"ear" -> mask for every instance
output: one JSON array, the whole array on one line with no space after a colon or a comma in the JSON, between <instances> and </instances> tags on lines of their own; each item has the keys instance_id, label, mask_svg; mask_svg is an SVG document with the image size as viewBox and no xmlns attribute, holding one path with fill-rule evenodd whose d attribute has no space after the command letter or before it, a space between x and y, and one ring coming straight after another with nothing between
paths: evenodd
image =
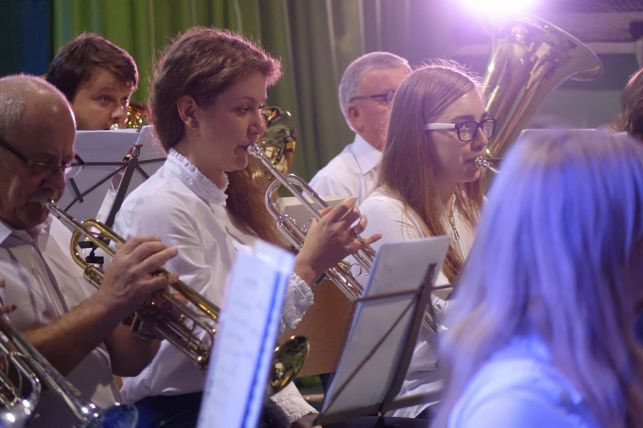
<instances>
[{"instance_id":1,"label":"ear","mask_svg":"<svg viewBox=\"0 0 643 428\"><path fill-rule=\"evenodd\" d=\"M176 105L179 116L186 127L190 128L194 128L198 122L196 109L197 110L198 106L196 102L190 95L185 95L178 98Z\"/></svg>"},{"instance_id":2,"label":"ear","mask_svg":"<svg viewBox=\"0 0 643 428\"><path fill-rule=\"evenodd\" d=\"M347 116L350 123L353 129L361 132L362 124L361 117L361 113L359 109L355 105L349 104L347 111Z\"/></svg>"}]
</instances>

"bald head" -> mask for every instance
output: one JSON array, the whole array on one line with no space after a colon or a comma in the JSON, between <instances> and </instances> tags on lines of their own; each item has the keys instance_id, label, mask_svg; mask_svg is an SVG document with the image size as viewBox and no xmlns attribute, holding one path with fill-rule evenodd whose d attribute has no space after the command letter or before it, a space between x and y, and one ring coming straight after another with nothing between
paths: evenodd
<instances>
[{"instance_id":1,"label":"bald head","mask_svg":"<svg viewBox=\"0 0 643 428\"><path fill-rule=\"evenodd\" d=\"M65 97L54 87L42 79L33 76L17 75L0 79L0 141L3 145L0 149L0 219L15 228L31 229L46 219L47 212L42 203L49 200L59 198L65 188L64 168L73 158L73 144L75 136L75 125L72 111Z\"/></svg>"},{"instance_id":2,"label":"bald head","mask_svg":"<svg viewBox=\"0 0 643 428\"><path fill-rule=\"evenodd\" d=\"M52 85L38 77L26 75L12 75L0 79L0 138L7 140L20 139L20 134L28 127L39 126L43 121L51 122L48 118L60 120L63 127L71 123L75 128L73 115L70 107L64 95Z\"/></svg>"}]
</instances>

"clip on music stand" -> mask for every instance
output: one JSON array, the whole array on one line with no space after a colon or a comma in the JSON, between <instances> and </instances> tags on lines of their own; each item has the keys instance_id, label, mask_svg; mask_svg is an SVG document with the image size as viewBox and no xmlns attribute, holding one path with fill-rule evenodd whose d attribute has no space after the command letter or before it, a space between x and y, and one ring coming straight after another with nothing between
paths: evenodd
<instances>
[{"instance_id":1,"label":"clip on music stand","mask_svg":"<svg viewBox=\"0 0 643 428\"><path fill-rule=\"evenodd\" d=\"M66 190L58 204L63 209L74 217L82 220L88 218L98 218L110 226L125 196L134 188L133 183L139 184L146 179L161 165L165 158L165 153L154 141L152 126L145 126L139 133L134 129L93 131L77 131L75 149L77 154L73 165L81 168L80 172L67 180ZM99 209L103 215L99 216ZM138 172L138 177L133 173Z\"/></svg>"},{"instance_id":2,"label":"clip on music stand","mask_svg":"<svg viewBox=\"0 0 643 428\"><path fill-rule=\"evenodd\" d=\"M448 248L450 238L446 236L402 242L383 244L379 251L363 297L359 299L348 339L335 375L326 395L322 409L314 424L327 424L353 417L375 414L381 415L390 410L436 400L440 390L439 383L431 392L396 399L406 375L426 309L429 305L433 285L440 270Z\"/></svg>"}]
</instances>

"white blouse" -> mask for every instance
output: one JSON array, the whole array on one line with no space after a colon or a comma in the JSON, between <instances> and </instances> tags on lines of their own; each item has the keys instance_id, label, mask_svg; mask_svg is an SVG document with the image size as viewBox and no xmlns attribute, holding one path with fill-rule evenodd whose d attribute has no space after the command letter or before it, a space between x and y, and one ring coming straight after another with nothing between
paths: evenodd
<instances>
[{"instance_id":1,"label":"white blouse","mask_svg":"<svg viewBox=\"0 0 643 428\"><path fill-rule=\"evenodd\" d=\"M570 379L554 366L547 346L537 335L515 336L509 343L494 353L470 380L461 396L449 415L448 428L488 428L495 427L518 428L553 427L562 428L597 428L599 425L590 412L588 404Z\"/></svg>"},{"instance_id":2,"label":"white blouse","mask_svg":"<svg viewBox=\"0 0 643 428\"><path fill-rule=\"evenodd\" d=\"M166 161L160 169L126 198L116 218L113 228L126 239L139 235L151 234L159 236L164 243L178 248L178 255L167 263L166 269L179 274L180 279L216 305L222 308L227 277L239 247L251 244L255 237L239 231L229 219L225 204L226 199L225 188L219 188L184 157L175 150L170 150ZM162 395L176 395L202 391L205 380L205 373L167 341L163 341L158 353L150 365L137 376L124 379L122 393L126 402L132 403L149 396ZM294 274L288 284L282 315L282 328L293 328L298 324L307 308L313 303L313 294L307 284ZM282 408L293 421L306 414L315 411L303 399L294 386L290 385L274 397L287 396L278 402L286 404Z\"/></svg>"},{"instance_id":3,"label":"white blouse","mask_svg":"<svg viewBox=\"0 0 643 428\"><path fill-rule=\"evenodd\" d=\"M380 186L368 196L360 206L360 211L368 220L367 227L363 235L367 236L376 233L382 233L382 239L373 244L373 249L378 250L383 243L417 239L430 236L424 223L414 211L406 208L401 200L397 199L391 190L384 186ZM431 383L439 380L439 374L436 368L437 356L432 332L422 328L419 332L418 338L405 380L401 389L400 396L415 395L431 390ZM445 218L445 229L451 231L452 237L465 259L475 239L474 232L460 213L455 208L453 216L456 231L451 226L449 221ZM396 410L393 416L404 417L415 417L426 408L428 404L423 404ZM445 274L441 271L436 280L436 285L445 285L449 283ZM434 306L440 306L434 300ZM445 309L437 307L440 312Z\"/></svg>"}]
</instances>

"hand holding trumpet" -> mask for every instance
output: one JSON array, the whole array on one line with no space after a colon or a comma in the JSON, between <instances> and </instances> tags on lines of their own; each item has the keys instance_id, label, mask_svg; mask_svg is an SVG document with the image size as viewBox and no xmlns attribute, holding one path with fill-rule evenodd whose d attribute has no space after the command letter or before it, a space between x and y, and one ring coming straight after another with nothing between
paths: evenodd
<instances>
[{"instance_id":1,"label":"hand holding trumpet","mask_svg":"<svg viewBox=\"0 0 643 428\"><path fill-rule=\"evenodd\" d=\"M336 264L344 258L358 250L367 248L371 244L381 238L381 234L375 234L365 238L359 238L359 234L364 231L368 220L360 214L359 208L354 207L356 198L348 198L333 208L327 207L321 211L322 217L318 220L313 220L307 234L302 247L295 260L295 270L300 277L310 284L319 275ZM357 222L356 226L351 226Z\"/></svg>"}]
</instances>

